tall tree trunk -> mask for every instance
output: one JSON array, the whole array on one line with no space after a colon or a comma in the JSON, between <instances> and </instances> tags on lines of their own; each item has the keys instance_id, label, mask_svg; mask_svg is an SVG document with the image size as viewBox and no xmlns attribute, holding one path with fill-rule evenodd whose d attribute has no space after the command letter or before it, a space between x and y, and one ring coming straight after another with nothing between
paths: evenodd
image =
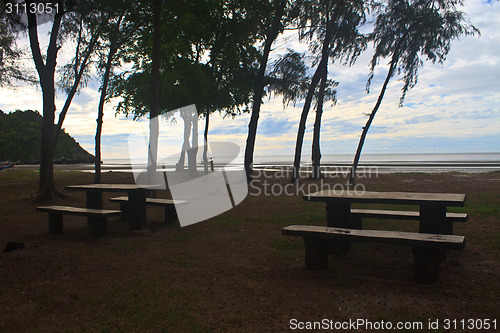
<instances>
[{"instance_id":1,"label":"tall tree trunk","mask_svg":"<svg viewBox=\"0 0 500 333\"><path fill-rule=\"evenodd\" d=\"M207 109L205 121L204 136L204 145L203 156L204 170L204 174L208 174L208 162L209 164L208 157L208 136L209 124L209 120L210 114L208 110ZM213 172L213 166L211 171Z\"/></svg>"},{"instance_id":2,"label":"tall tree trunk","mask_svg":"<svg viewBox=\"0 0 500 333\"><path fill-rule=\"evenodd\" d=\"M98 109L98 114L96 131L95 140L95 174L94 183L101 183L101 137L103 120L104 112L104 106L107 93L107 89L113 60L115 54L117 50L116 44L116 40L112 40L110 46L108 55L105 67L105 71L103 81L101 88L101 92Z\"/></svg>"},{"instance_id":3,"label":"tall tree trunk","mask_svg":"<svg viewBox=\"0 0 500 333\"><path fill-rule=\"evenodd\" d=\"M306 122L316 88L324 72L328 62L329 48L332 38L334 25L332 21L327 21L327 28L325 38L322 47L322 56L317 68L312 78L311 83L306 98L300 119L296 143L292 177L291 182L295 181L298 177L300 166L301 153L306 126Z\"/></svg>"},{"instance_id":4,"label":"tall tree trunk","mask_svg":"<svg viewBox=\"0 0 500 333\"><path fill-rule=\"evenodd\" d=\"M44 83L40 80L42 86L43 106L43 116L41 132L40 172L39 187L37 192L33 199L36 201L53 201L54 197L53 168L53 157L54 159L53 139L55 112L55 95L54 88L51 88L50 78L48 81L44 81Z\"/></svg>"},{"instance_id":5,"label":"tall tree trunk","mask_svg":"<svg viewBox=\"0 0 500 333\"><path fill-rule=\"evenodd\" d=\"M272 44L277 37L282 26L281 21L286 5L286 1L281 0L278 6L270 29L268 32L264 47L262 58L260 65L258 74L255 80L253 103L247 139L246 143L244 163L247 178L247 182L250 182L252 178L253 166L253 157L255 146L256 135L263 93L265 85L264 78L267 65Z\"/></svg>"},{"instance_id":6,"label":"tall tree trunk","mask_svg":"<svg viewBox=\"0 0 500 333\"><path fill-rule=\"evenodd\" d=\"M118 50L118 34L122 20L125 14L125 9L120 15L113 31L110 36L110 40L109 51L105 66L105 70L101 89L101 93L98 108L98 114L95 139L95 158L94 162L95 168L95 172L94 183L101 183L101 138L103 121L104 111L104 106L106 98L108 85L112 67L113 60L115 55Z\"/></svg>"},{"instance_id":7,"label":"tall tree trunk","mask_svg":"<svg viewBox=\"0 0 500 333\"><path fill-rule=\"evenodd\" d=\"M328 74L328 68L327 64L324 69L321 80L320 85L317 104L316 115L314 126L313 134L312 153L312 179L318 179L322 177L320 169L321 152L320 149L320 133L322 113L323 113L324 96Z\"/></svg>"},{"instance_id":8,"label":"tall tree trunk","mask_svg":"<svg viewBox=\"0 0 500 333\"><path fill-rule=\"evenodd\" d=\"M181 151L181 154L178 162L176 165L176 171L182 171L184 170L185 160L185 156L190 148L191 148L189 140L191 133L191 129L192 123L191 121L187 110L182 110L181 108L180 113L180 115L183 120L184 126L184 132L183 137L184 135L183 143Z\"/></svg>"},{"instance_id":9,"label":"tall tree trunk","mask_svg":"<svg viewBox=\"0 0 500 333\"><path fill-rule=\"evenodd\" d=\"M27 15L28 19L30 46L40 81L42 91L43 103L43 116L41 134L40 174L38 191L33 198L34 201L52 201L54 192L53 171L53 160L54 156L53 139L55 112L55 92L54 77L58 48L56 44L62 17L62 14L57 14L54 19L50 36L45 63L41 54L38 37L36 16L28 11ZM63 6L62 1L57 1L62 11ZM26 4L28 8L33 2L28 0Z\"/></svg>"},{"instance_id":10,"label":"tall tree trunk","mask_svg":"<svg viewBox=\"0 0 500 333\"><path fill-rule=\"evenodd\" d=\"M159 93L160 71L161 22L161 0L153 0L153 35L152 58L151 80L150 87L150 135L149 142L148 165L147 171L148 179L148 183L153 184L156 177L158 144L159 126L158 116L159 114Z\"/></svg>"},{"instance_id":11,"label":"tall tree trunk","mask_svg":"<svg viewBox=\"0 0 500 333\"><path fill-rule=\"evenodd\" d=\"M363 145L370 126L380 106L382 101L388 84L390 80L394 73L397 63L397 57L396 52L393 56L390 67L380 93L378 97L377 101L371 113L368 120L363 129L358 145L352 166L350 172L349 184L354 187L355 181L355 176Z\"/></svg>"},{"instance_id":12,"label":"tall tree trunk","mask_svg":"<svg viewBox=\"0 0 500 333\"><path fill-rule=\"evenodd\" d=\"M197 171L197 162L196 158L198 149L198 115L196 112L196 115L192 115L193 122L192 125L192 138L191 149L188 150L188 168L189 172L191 175L195 175Z\"/></svg>"}]
</instances>

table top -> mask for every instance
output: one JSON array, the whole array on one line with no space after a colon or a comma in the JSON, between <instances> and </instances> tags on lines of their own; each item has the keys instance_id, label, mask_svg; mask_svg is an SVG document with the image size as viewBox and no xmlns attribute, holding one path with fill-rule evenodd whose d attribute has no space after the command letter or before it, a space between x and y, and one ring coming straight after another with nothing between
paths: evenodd
<instances>
[{"instance_id":1,"label":"table top","mask_svg":"<svg viewBox=\"0 0 500 333\"><path fill-rule=\"evenodd\" d=\"M464 207L466 196L465 194L439 193L425 193L403 192L377 192L363 191L365 192L351 190L341 191L326 190L304 195L303 199L307 201L347 203L373 203L426 205L434 205L455 206Z\"/></svg>"},{"instance_id":2,"label":"table top","mask_svg":"<svg viewBox=\"0 0 500 333\"><path fill-rule=\"evenodd\" d=\"M155 189L155 186L148 186L147 188L144 186L140 186L136 184L87 184L83 185L76 185L66 186L65 189L68 190L92 191L113 192L123 192L139 190Z\"/></svg>"}]
</instances>

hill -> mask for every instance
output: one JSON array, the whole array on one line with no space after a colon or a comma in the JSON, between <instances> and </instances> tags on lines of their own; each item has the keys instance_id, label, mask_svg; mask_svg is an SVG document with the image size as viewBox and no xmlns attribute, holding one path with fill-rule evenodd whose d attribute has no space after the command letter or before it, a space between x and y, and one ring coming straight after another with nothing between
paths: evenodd
<instances>
[{"instance_id":1,"label":"hill","mask_svg":"<svg viewBox=\"0 0 500 333\"><path fill-rule=\"evenodd\" d=\"M38 164L40 160L42 116L38 112L30 110L23 111L17 110L11 113L5 113L0 109L0 161L13 161L19 164ZM56 163L93 163L95 157L85 150L68 134L63 130L58 140L54 158Z\"/></svg>"}]
</instances>

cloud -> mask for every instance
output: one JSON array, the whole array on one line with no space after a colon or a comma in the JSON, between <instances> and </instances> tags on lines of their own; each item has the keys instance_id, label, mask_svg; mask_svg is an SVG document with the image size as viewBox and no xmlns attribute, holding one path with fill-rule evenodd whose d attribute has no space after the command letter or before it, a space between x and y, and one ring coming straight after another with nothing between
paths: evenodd
<instances>
[{"instance_id":1,"label":"cloud","mask_svg":"<svg viewBox=\"0 0 500 333\"><path fill-rule=\"evenodd\" d=\"M466 0L464 9L470 20L481 32L481 37L469 36L453 42L448 57L443 65L426 62L420 69L417 87L409 91L403 107L398 107L402 84L399 77L394 77L389 84L384 99L367 137L363 153L392 152L404 153L427 152L465 152L500 151L500 14L500 1ZM368 95L365 89L373 50L370 46L358 59L356 64L350 67L334 64L329 64L329 76L338 82L338 104L332 107L330 102L325 105L322 121L321 143L323 154L353 154L367 118L364 114L372 111L387 73L387 59L381 59ZM256 144L256 155L293 155L303 101L283 108L280 96L264 100L260 116ZM96 82L92 82L75 97L63 127L86 148L93 151L99 95ZM114 108L118 100L114 100L105 106L103 134L103 158L115 157L127 153L124 147L124 137L141 124L121 115L115 116ZM223 119L215 113L210 119L209 140L234 142L244 149L246 142L250 114L242 114L233 119ZM4 88L0 89L0 110L31 109L42 111L41 90L34 86L23 86L15 90ZM295 31L288 31L287 36L274 42L271 61L291 48L301 52L308 49L307 45L299 43ZM310 153L315 110L311 108L308 118L303 148L304 156ZM71 57L67 46L58 59L59 65ZM56 105L60 111L65 99L65 94L58 92ZM204 123L201 119L199 128L202 134Z\"/></svg>"},{"instance_id":2,"label":"cloud","mask_svg":"<svg viewBox=\"0 0 500 333\"><path fill-rule=\"evenodd\" d=\"M287 133L295 126L295 122L292 122L289 118L277 117L271 114L262 122L258 128L258 134L265 136L274 136L278 133Z\"/></svg>"}]
</instances>

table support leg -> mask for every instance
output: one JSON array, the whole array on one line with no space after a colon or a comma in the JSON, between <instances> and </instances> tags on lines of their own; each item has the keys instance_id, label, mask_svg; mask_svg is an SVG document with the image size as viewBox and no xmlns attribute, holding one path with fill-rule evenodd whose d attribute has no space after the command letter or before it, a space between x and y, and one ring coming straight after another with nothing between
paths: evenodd
<instances>
[{"instance_id":1,"label":"table support leg","mask_svg":"<svg viewBox=\"0 0 500 333\"><path fill-rule=\"evenodd\" d=\"M449 228L448 224L446 220L446 206L420 206L420 233L444 234L448 234Z\"/></svg>"},{"instance_id":2,"label":"table support leg","mask_svg":"<svg viewBox=\"0 0 500 333\"><path fill-rule=\"evenodd\" d=\"M98 191L95 191L90 190L86 191L86 198L87 208L98 209L103 209L103 205L102 192ZM89 216L87 219L87 225L92 227L95 224L99 223L99 222L95 217Z\"/></svg>"},{"instance_id":3,"label":"table support leg","mask_svg":"<svg viewBox=\"0 0 500 333\"><path fill-rule=\"evenodd\" d=\"M129 209L128 216L130 219L129 224L130 222L130 231L144 230L147 228L146 209L146 190L137 190L129 192Z\"/></svg>"},{"instance_id":4,"label":"table support leg","mask_svg":"<svg viewBox=\"0 0 500 333\"><path fill-rule=\"evenodd\" d=\"M446 206L420 206L420 233L441 234L451 234L452 228L452 222L446 222ZM439 250L440 262L444 262L446 258L446 250Z\"/></svg>"},{"instance_id":5,"label":"table support leg","mask_svg":"<svg viewBox=\"0 0 500 333\"><path fill-rule=\"evenodd\" d=\"M130 211L130 204L127 202L124 202L120 203L120 209L122 212L123 213L122 218L124 220L130 221L129 213Z\"/></svg>"},{"instance_id":6,"label":"table support leg","mask_svg":"<svg viewBox=\"0 0 500 333\"><path fill-rule=\"evenodd\" d=\"M174 205L166 205L165 208L165 224L174 223L179 220L178 219L178 218L175 207Z\"/></svg>"},{"instance_id":7,"label":"table support leg","mask_svg":"<svg viewBox=\"0 0 500 333\"><path fill-rule=\"evenodd\" d=\"M327 213L327 227L352 228L350 217L351 219L350 211L351 207L350 203L327 203L326 209ZM328 253L337 255L350 253L351 247L351 243L347 240L329 240L329 246Z\"/></svg>"}]
</instances>

